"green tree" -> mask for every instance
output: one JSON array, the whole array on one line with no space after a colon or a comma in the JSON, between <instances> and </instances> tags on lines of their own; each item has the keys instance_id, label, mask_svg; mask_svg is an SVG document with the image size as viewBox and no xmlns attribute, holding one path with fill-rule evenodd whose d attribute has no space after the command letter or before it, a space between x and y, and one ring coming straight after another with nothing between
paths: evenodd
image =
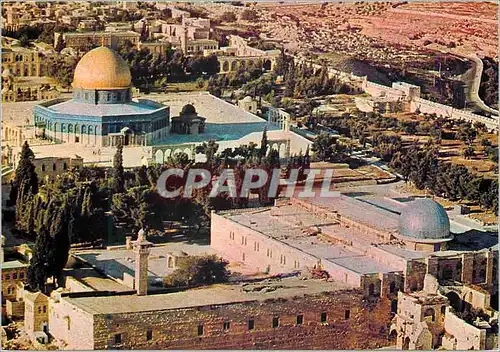
<instances>
[{"instance_id":1,"label":"green tree","mask_svg":"<svg viewBox=\"0 0 500 352\"><path fill-rule=\"evenodd\" d=\"M31 222L31 208L34 195L38 193L38 179L33 162L34 158L34 154L26 141L23 145L19 161L17 168L13 185L16 191L11 193L16 198L11 200L16 203L16 227L21 230L27 232L29 231Z\"/></svg>"},{"instance_id":2,"label":"green tree","mask_svg":"<svg viewBox=\"0 0 500 352\"><path fill-rule=\"evenodd\" d=\"M121 142L119 142L113 161L113 171L112 190L116 193L120 193L124 192L125 188L124 186L125 182L124 176L123 159L123 146Z\"/></svg>"},{"instance_id":3,"label":"green tree","mask_svg":"<svg viewBox=\"0 0 500 352\"><path fill-rule=\"evenodd\" d=\"M55 48L55 52L56 50L59 54L66 46L65 42L64 42L62 34L60 35L59 35Z\"/></svg>"},{"instance_id":4,"label":"green tree","mask_svg":"<svg viewBox=\"0 0 500 352\"><path fill-rule=\"evenodd\" d=\"M46 286L47 280L51 275L51 263L53 263L54 254L53 250L54 246L53 240L46 229L42 229L42 232L38 235L36 239L32 257L29 264L27 275L28 284L32 290L39 290L47 294L47 288Z\"/></svg>"},{"instance_id":5,"label":"green tree","mask_svg":"<svg viewBox=\"0 0 500 352\"><path fill-rule=\"evenodd\" d=\"M227 269L228 262L214 255L209 255L207 256L193 256L188 257L181 262L178 267L171 275L166 278L165 282L167 286L190 286L212 284L226 282L229 277L229 272Z\"/></svg>"},{"instance_id":6,"label":"green tree","mask_svg":"<svg viewBox=\"0 0 500 352\"><path fill-rule=\"evenodd\" d=\"M267 128L267 126L266 126L263 131L263 134L261 140L260 148L258 152L258 156L259 162L266 156L268 148Z\"/></svg>"},{"instance_id":7,"label":"green tree","mask_svg":"<svg viewBox=\"0 0 500 352\"><path fill-rule=\"evenodd\" d=\"M336 160L340 158L344 155L345 150L345 146L338 142L337 137L334 136L327 133L320 133L315 139L312 145L311 149L314 153L315 158L320 161L332 161Z\"/></svg>"}]
</instances>

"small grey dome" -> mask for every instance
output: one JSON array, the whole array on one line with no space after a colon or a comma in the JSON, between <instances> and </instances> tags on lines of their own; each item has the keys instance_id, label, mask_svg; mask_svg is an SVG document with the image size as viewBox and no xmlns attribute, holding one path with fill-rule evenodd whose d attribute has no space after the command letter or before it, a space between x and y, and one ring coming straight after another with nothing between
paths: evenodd
<instances>
[{"instance_id":1,"label":"small grey dome","mask_svg":"<svg viewBox=\"0 0 500 352\"><path fill-rule=\"evenodd\" d=\"M405 209L401 212L399 220L399 231L402 236L423 240L445 240L453 238L450 232L450 222L447 214L444 208L436 202L430 199L418 199L409 203Z\"/></svg>"},{"instance_id":2,"label":"small grey dome","mask_svg":"<svg viewBox=\"0 0 500 352\"><path fill-rule=\"evenodd\" d=\"M186 104L182 109L182 114L186 115L195 114L196 114L196 110L194 106L191 104Z\"/></svg>"}]
</instances>

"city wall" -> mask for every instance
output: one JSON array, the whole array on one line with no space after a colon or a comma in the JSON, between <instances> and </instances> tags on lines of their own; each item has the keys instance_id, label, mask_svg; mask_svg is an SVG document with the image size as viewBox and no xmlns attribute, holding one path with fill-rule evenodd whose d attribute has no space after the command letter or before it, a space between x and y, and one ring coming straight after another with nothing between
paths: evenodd
<instances>
[{"instance_id":1,"label":"city wall","mask_svg":"<svg viewBox=\"0 0 500 352\"><path fill-rule=\"evenodd\" d=\"M350 290L286 299L273 299L262 301L238 302L220 305L195 307L173 310L101 315L95 316L94 333L95 349L121 348L126 349L359 349L374 349L388 345L387 330L391 315L388 300L380 300L371 303L363 299L363 293L358 290ZM303 315L303 324L297 324L297 315ZM121 343L116 344L115 334L120 334ZM253 320L253 329L249 328L249 320ZM326 318L323 323L320 316L326 313ZM278 322L277 327L272 323L275 318ZM146 338L149 329L151 339Z\"/></svg>"}]
</instances>

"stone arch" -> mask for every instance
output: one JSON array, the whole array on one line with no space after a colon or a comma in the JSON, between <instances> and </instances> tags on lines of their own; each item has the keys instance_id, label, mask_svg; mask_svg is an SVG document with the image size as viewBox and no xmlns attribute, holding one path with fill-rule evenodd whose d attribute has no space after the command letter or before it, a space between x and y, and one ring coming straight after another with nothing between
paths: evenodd
<instances>
[{"instance_id":1,"label":"stone arch","mask_svg":"<svg viewBox=\"0 0 500 352\"><path fill-rule=\"evenodd\" d=\"M424 320L431 322L435 322L435 310L433 308L429 307L424 312Z\"/></svg>"},{"instance_id":2,"label":"stone arch","mask_svg":"<svg viewBox=\"0 0 500 352\"><path fill-rule=\"evenodd\" d=\"M241 60L240 63L240 68L245 68L246 67L246 63L245 60Z\"/></svg>"},{"instance_id":3,"label":"stone arch","mask_svg":"<svg viewBox=\"0 0 500 352\"><path fill-rule=\"evenodd\" d=\"M375 294L375 287L374 283L371 283L368 288L368 292L369 296L374 296Z\"/></svg>"},{"instance_id":4,"label":"stone arch","mask_svg":"<svg viewBox=\"0 0 500 352\"><path fill-rule=\"evenodd\" d=\"M88 133L87 132L87 127L86 125L82 125L81 129L81 133L84 134Z\"/></svg>"},{"instance_id":5,"label":"stone arch","mask_svg":"<svg viewBox=\"0 0 500 352\"><path fill-rule=\"evenodd\" d=\"M392 329L390 332L389 337L389 341L396 341L397 337L397 331L396 329Z\"/></svg>"},{"instance_id":6,"label":"stone arch","mask_svg":"<svg viewBox=\"0 0 500 352\"><path fill-rule=\"evenodd\" d=\"M8 286L7 290L7 294L10 294L8 295L12 294L12 295L16 293L16 289L15 285L11 285L9 286Z\"/></svg>"},{"instance_id":7,"label":"stone arch","mask_svg":"<svg viewBox=\"0 0 500 352\"><path fill-rule=\"evenodd\" d=\"M225 72L229 71L229 62L227 61L223 61L222 68L223 71Z\"/></svg>"},{"instance_id":8,"label":"stone arch","mask_svg":"<svg viewBox=\"0 0 500 352\"><path fill-rule=\"evenodd\" d=\"M92 135L94 131L94 127L91 125L89 125L88 128L88 134L91 135Z\"/></svg>"},{"instance_id":9,"label":"stone arch","mask_svg":"<svg viewBox=\"0 0 500 352\"><path fill-rule=\"evenodd\" d=\"M68 133L73 133L73 126L74 125L70 124L68 126Z\"/></svg>"},{"instance_id":10,"label":"stone arch","mask_svg":"<svg viewBox=\"0 0 500 352\"><path fill-rule=\"evenodd\" d=\"M391 293L395 293L396 289L396 283L393 281L391 281L389 287L389 292Z\"/></svg>"},{"instance_id":11,"label":"stone arch","mask_svg":"<svg viewBox=\"0 0 500 352\"><path fill-rule=\"evenodd\" d=\"M404 338L403 343L402 349L405 350L409 350L410 340L410 336L409 338L408 336Z\"/></svg>"},{"instance_id":12,"label":"stone arch","mask_svg":"<svg viewBox=\"0 0 500 352\"><path fill-rule=\"evenodd\" d=\"M75 134L79 134L80 132L80 128L79 124L75 124L74 131Z\"/></svg>"},{"instance_id":13,"label":"stone arch","mask_svg":"<svg viewBox=\"0 0 500 352\"><path fill-rule=\"evenodd\" d=\"M155 154L155 159L156 163L161 164L163 164L164 160L164 158L163 151L161 150L157 150Z\"/></svg>"},{"instance_id":14,"label":"stone arch","mask_svg":"<svg viewBox=\"0 0 500 352\"><path fill-rule=\"evenodd\" d=\"M236 61L234 59L231 63L231 71L235 71L237 70L237 66L238 66Z\"/></svg>"},{"instance_id":15,"label":"stone arch","mask_svg":"<svg viewBox=\"0 0 500 352\"><path fill-rule=\"evenodd\" d=\"M272 146L272 150L279 151L279 147L277 143L274 143Z\"/></svg>"},{"instance_id":16,"label":"stone arch","mask_svg":"<svg viewBox=\"0 0 500 352\"><path fill-rule=\"evenodd\" d=\"M279 157L281 158L285 158L286 156L286 147L285 143L282 143L279 148Z\"/></svg>"},{"instance_id":17,"label":"stone arch","mask_svg":"<svg viewBox=\"0 0 500 352\"><path fill-rule=\"evenodd\" d=\"M272 65L271 60L267 59L268 60L265 60L263 64L263 68L268 71L271 70Z\"/></svg>"},{"instance_id":18,"label":"stone arch","mask_svg":"<svg viewBox=\"0 0 500 352\"><path fill-rule=\"evenodd\" d=\"M249 69L254 67L254 61L252 60L248 60L248 64L247 65Z\"/></svg>"},{"instance_id":19,"label":"stone arch","mask_svg":"<svg viewBox=\"0 0 500 352\"><path fill-rule=\"evenodd\" d=\"M165 160L169 157L171 156L172 152L172 150L171 149L167 149L166 151L165 149L164 156Z\"/></svg>"},{"instance_id":20,"label":"stone arch","mask_svg":"<svg viewBox=\"0 0 500 352\"><path fill-rule=\"evenodd\" d=\"M184 151L184 153L188 155L189 158L191 158L191 149L189 148L185 148Z\"/></svg>"},{"instance_id":21,"label":"stone arch","mask_svg":"<svg viewBox=\"0 0 500 352\"><path fill-rule=\"evenodd\" d=\"M179 153L180 153L184 152L181 150L183 149L177 148L173 153L174 156Z\"/></svg>"}]
</instances>

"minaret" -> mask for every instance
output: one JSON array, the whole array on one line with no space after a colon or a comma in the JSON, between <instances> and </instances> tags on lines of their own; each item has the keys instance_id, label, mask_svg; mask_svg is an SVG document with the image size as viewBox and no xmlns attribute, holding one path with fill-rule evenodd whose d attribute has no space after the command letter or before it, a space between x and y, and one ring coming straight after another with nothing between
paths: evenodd
<instances>
[{"instance_id":1,"label":"minaret","mask_svg":"<svg viewBox=\"0 0 500 352\"><path fill-rule=\"evenodd\" d=\"M148 284L148 258L152 244L152 243L147 241L145 232L142 228L138 234L137 241L134 242L135 264L135 288L138 296L147 294Z\"/></svg>"},{"instance_id":2,"label":"minaret","mask_svg":"<svg viewBox=\"0 0 500 352\"><path fill-rule=\"evenodd\" d=\"M184 24L182 27L181 34L182 34L180 39L181 47L181 51L186 55L187 55L188 49L188 45L187 47L188 41L188 31L186 26Z\"/></svg>"}]
</instances>

